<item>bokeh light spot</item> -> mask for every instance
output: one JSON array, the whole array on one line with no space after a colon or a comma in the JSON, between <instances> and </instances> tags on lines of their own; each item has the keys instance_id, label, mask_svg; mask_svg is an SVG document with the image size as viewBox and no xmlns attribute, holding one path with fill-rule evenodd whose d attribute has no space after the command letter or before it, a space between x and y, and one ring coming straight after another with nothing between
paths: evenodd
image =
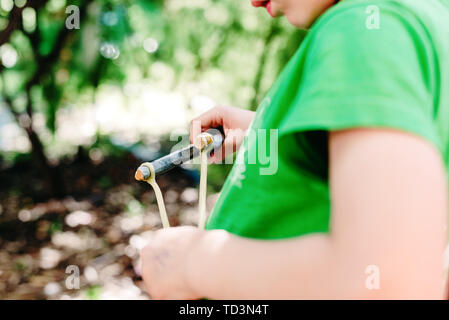
<instances>
[{"instance_id":1,"label":"bokeh light spot","mask_svg":"<svg viewBox=\"0 0 449 320\"><path fill-rule=\"evenodd\" d=\"M143 41L143 47L145 51L149 53L153 53L157 51L159 46L159 44L157 40L153 38L148 38Z\"/></svg>"}]
</instances>

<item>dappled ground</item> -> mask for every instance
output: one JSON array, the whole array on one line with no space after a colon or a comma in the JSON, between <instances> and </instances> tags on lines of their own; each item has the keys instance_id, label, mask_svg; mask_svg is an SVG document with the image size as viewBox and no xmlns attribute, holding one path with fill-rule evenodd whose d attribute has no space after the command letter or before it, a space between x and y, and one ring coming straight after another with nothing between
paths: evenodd
<instances>
[{"instance_id":1,"label":"dappled ground","mask_svg":"<svg viewBox=\"0 0 449 320\"><path fill-rule=\"evenodd\" d=\"M134 172L140 161L130 153L114 158L103 159L94 155L84 156L81 149L76 159L59 165L69 195L60 199L48 198L38 172L27 161L18 163L13 167L0 171L0 299L148 299L143 286L139 271L139 251L151 237L152 233L162 227L154 194L150 186L133 180ZM192 170L178 169L159 177L158 181L163 192L171 225L196 225L198 192L197 194L198 173ZM70 289L70 285L77 284L73 280L74 271L67 266L77 266L80 272L80 289ZM218 195L211 192L207 202L210 211Z\"/></svg>"}]
</instances>

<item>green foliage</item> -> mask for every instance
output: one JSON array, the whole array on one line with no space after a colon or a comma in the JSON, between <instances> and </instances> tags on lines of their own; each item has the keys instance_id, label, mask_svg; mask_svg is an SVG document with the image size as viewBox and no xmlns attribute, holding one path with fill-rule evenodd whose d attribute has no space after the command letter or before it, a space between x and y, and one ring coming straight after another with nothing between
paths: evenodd
<instances>
[{"instance_id":1,"label":"green foliage","mask_svg":"<svg viewBox=\"0 0 449 320\"><path fill-rule=\"evenodd\" d=\"M227 165L213 165L208 167L208 188L210 192L219 192L221 189L222 185L229 173L232 168L231 164Z\"/></svg>"},{"instance_id":2,"label":"green foliage","mask_svg":"<svg viewBox=\"0 0 449 320\"><path fill-rule=\"evenodd\" d=\"M80 101L93 102L98 88L104 84L123 86L128 83L149 80L159 83L165 83L173 90L190 82L205 82L215 89L208 93L214 100L224 104L231 104L252 109L261 99L282 67L293 53L304 36L304 32L292 30L285 21L277 22L273 30L272 21L264 11L252 8L249 3L236 0L203 0L199 1L169 0L101 0L91 1L39 0L27 2L25 9L21 7L23 22L18 17L19 8L15 7L10 11L0 10L0 28L6 28L7 23L16 23L14 32L3 37L18 55L17 62L11 66L0 66L0 88L11 102L10 108L19 114L27 111L44 115L47 128L54 134L57 129L57 114L59 109L76 104ZM65 25L67 15L65 11L68 4L79 5L81 16L80 30L68 30ZM274 31L274 37L268 37Z\"/></svg>"},{"instance_id":3,"label":"green foliage","mask_svg":"<svg viewBox=\"0 0 449 320\"><path fill-rule=\"evenodd\" d=\"M86 294L89 300L99 300L102 290L101 286L96 285L92 285L86 290Z\"/></svg>"},{"instance_id":4,"label":"green foliage","mask_svg":"<svg viewBox=\"0 0 449 320\"><path fill-rule=\"evenodd\" d=\"M54 234L54 233L62 231L63 225L62 221L59 219L60 220L52 221L51 223L48 231L50 235Z\"/></svg>"},{"instance_id":5,"label":"green foliage","mask_svg":"<svg viewBox=\"0 0 449 320\"><path fill-rule=\"evenodd\" d=\"M121 158L130 151L130 149L125 147L126 146L120 146L114 143L110 140L108 136L101 135L97 135L97 137L96 141L92 144L91 149L96 149L100 151L105 157L116 158Z\"/></svg>"}]
</instances>

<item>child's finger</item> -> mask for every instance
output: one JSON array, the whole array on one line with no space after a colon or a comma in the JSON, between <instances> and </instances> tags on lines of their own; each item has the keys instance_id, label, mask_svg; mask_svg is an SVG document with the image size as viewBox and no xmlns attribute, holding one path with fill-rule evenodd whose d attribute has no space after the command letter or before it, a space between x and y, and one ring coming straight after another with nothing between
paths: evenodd
<instances>
[{"instance_id":1,"label":"child's finger","mask_svg":"<svg viewBox=\"0 0 449 320\"><path fill-rule=\"evenodd\" d=\"M192 120L190 126L190 142L193 143L195 142L195 138L202 132L202 122L200 118L195 118L197 119Z\"/></svg>"},{"instance_id":2,"label":"child's finger","mask_svg":"<svg viewBox=\"0 0 449 320\"><path fill-rule=\"evenodd\" d=\"M201 132L206 130L210 128L214 128L223 125L223 108L219 107L215 107L210 110L204 113L198 117L191 121L190 130L190 140L192 144L194 142L194 138L198 136Z\"/></svg>"},{"instance_id":3,"label":"child's finger","mask_svg":"<svg viewBox=\"0 0 449 320\"><path fill-rule=\"evenodd\" d=\"M226 156L236 151L236 143L232 136L230 137L226 137L221 148L218 149L214 151L213 155L209 158L209 162L211 163L218 164L222 163L222 162Z\"/></svg>"}]
</instances>

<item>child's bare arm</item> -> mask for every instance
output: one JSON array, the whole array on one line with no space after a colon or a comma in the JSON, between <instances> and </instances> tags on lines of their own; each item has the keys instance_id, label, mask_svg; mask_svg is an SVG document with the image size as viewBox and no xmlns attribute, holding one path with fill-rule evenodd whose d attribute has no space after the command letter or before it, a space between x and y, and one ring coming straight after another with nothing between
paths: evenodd
<instances>
[{"instance_id":1,"label":"child's bare arm","mask_svg":"<svg viewBox=\"0 0 449 320\"><path fill-rule=\"evenodd\" d=\"M344 131L331 134L330 143L330 177L332 204L331 230L329 234L316 234L288 240L264 241L240 238L223 231L203 231L183 228L160 232L153 245L143 251L144 278L149 289L156 297L163 298L180 297L175 294L183 291L183 297L197 298L202 296L215 299L265 298L270 299L359 298L441 298L443 289L442 255L446 238L446 216L448 211L446 174L439 154L432 146L420 138L398 131L361 129ZM164 275L155 271L151 257L161 250L165 250L167 258L158 261L164 265ZM380 287L376 290L376 274L379 270ZM175 271L171 266L185 266ZM173 288L169 283L176 283L179 287Z\"/></svg>"}]
</instances>

